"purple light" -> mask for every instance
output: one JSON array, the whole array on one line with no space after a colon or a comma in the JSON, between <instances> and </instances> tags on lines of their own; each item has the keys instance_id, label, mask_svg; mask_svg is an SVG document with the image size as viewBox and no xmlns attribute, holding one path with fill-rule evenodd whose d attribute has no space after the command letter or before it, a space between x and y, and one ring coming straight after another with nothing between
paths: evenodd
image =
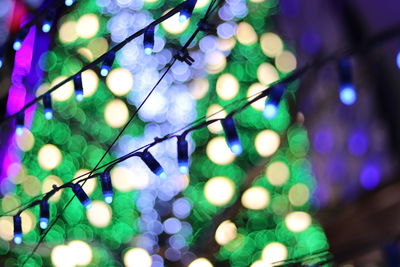
<instances>
[{"instance_id":1,"label":"purple light","mask_svg":"<svg viewBox=\"0 0 400 267\"><path fill-rule=\"evenodd\" d=\"M380 169L377 165L373 164L370 164L365 166L362 170L360 174L360 182L363 187L368 190L371 190L377 187L381 179L381 173Z\"/></svg>"},{"instance_id":2,"label":"purple light","mask_svg":"<svg viewBox=\"0 0 400 267\"><path fill-rule=\"evenodd\" d=\"M351 154L355 155L356 156L361 156L365 154L368 148L368 139L366 135L364 133L360 132L354 132L350 137L348 141L348 148Z\"/></svg>"},{"instance_id":3,"label":"purple light","mask_svg":"<svg viewBox=\"0 0 400 267\"><path fill-rule=\"evenodd\" d=\"M171 248L169 248L165 251L165 255L168 260L173 261L177 261L181 259L181 254L179 250Z\"/></svg>"},{"instance_id":4,"label":"purple light","mask_svg":"<svg viewBox=\"0 0 400 267\"><path fill-rule=\"evenodd\" d=\"M174 235L169 238L169 243L171 247L176 249L180 249L184 248L187 244L185 239L182 235L178 234L176 235Z\"/></svg>"},{"instance_id":5,"label":"purple light","mask_svg":"<svg viewBox=\"0 0 400 267\"><path fill-rule=\"evenodd\" d=\"M182 219L187 217L190 213L191 209L191 205L188 200L184 198L179 198L181 199L177 199L173 204L173 214L177 217Z\"/></svg>"},{"instance_id":6,"label":"purple light","mask_svg":"<svg viewBox=\"0 0 400 267\"><path fill-rule=\"evenodd\" d=\"M174 234L180 231L182 226L180 221L176 218L170 218L166 220L165 220L163 224L164 226L164 231L169 234Z\"/></svg>"},{"instance_id":7,"label":"purple light","mask_svg":"<svg viewBox=\"0 0 400 267\"><path fill-rule=\"evenodd\" d=\"M315 54L320 50L321 46L321 41L319 37L316 33L312 32L306 32L302 34L301 39L301 46L304 51L309 54Z\"/></svg>"},{"instance_id":8,"label":"purple light","mask_svg":"<svg viewBox=\"0 0 400 267\"><path fill-rule=\"evenodd\" d=\"M315 135L313 139L313 145L315 150L321 154L326 154L331 153L334 145L334 142L333 137L331 132L327 130L319 130Z\"/></svg>"}]
</instances>

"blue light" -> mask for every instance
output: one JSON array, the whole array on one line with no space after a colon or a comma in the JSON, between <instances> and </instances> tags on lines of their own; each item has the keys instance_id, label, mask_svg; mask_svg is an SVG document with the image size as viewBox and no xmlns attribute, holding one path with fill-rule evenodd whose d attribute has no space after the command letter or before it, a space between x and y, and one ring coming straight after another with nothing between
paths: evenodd
<instances>
[{"instance_id":1,"label":"blue light","mask_svg":"<svg viewBox=\"0 0 400 267\"><path fill-rule=\"evenodd\" d=\"M179 165L179 170L181 174L188 174L189 172L188 163L184 164L185 163L179 163L180 167Z\"/></svg>"},{"instance_id":2,"label":"blue light","mask_svg":"<svg viewBox=\"0 0 400 267\"><path fill-rule=\"evenodd\" d=\"M186 1L183 5L180 11L179 20L180 22L184 22L191 17L194 8L197 2L197 0L186 0Z\"/></svg>"},{"instance_id":3,"label":"blue light","mask_svg":"<svg viewBox=\"0 0 400 267\"><path fill-rule=\"evenodd\" d=\"M20 136L23 134L23 130L24 126L17 126L16 129L16 133L19 137Z\"/></svg>"},{"instance_id":4,"label":"blue light","mask_svg":"<svg viewBox=\"0 0 400 267\"><path fill-rule=\"evenodd\" d=\"M79 103L80 102L83 100L83 92L76 92L76 99Z\"/></svg>"},{"instance_id":5,"label":"blue light","mask_svg":"<svg viewBox=\"0 0 400 267\"><path fill-rule=\"evenodd\" d=\"M168 178L167 177L167 175L162 167L159 163L152 155L148 150L144 151L141 157L143 161L149 168L153 173L157 175L162 179Z\"/></svg>"},{"instance_id":6,"label":"blue light","mask_svg":"<svg viewBox=\"0 0 400 267\"><path fill-rule=\"evenodd\" d=\"M51 120L53 118L53 114L52 110L45 110L45 114L44 112L45 117L47 120Z\"/></svg>"},{"instance_id":7,"label":"blue light","mask_svg":"<svg viewBox=\"0 0 400 267\"><path fill-rule=\"evenodd\" d=\"M92 208L92 204L90 199L89 199L83 203L84 207L88 210L90 210Z\"/></svg>"},{"instance_id":8,"label":"blue light","mask_svg":"<svg viewBox=\"0 0 400 267\"><path fill-rule=\"evenodd\" d=\"M357 95L353 85L349 84L345 84L347 85L342 85L340 89L340 99L343 104L347 105L351 105L355 103L357 98Z\"/></svg>"},{"instance_id":9,"label":"blue light","mask_svg":"<svg viewBox=\"0 0 400 267\"><path fill-rule=\"evenodd\" d=\"M274 119L277 115L278 111L278 107L274 104L271 103L267 103L265 106L263 113L263 116L267 119Z\"/></svg>"},{"instance_id":10,"label":"blue light","mask_svg":"<svg viewBox=\"0 0 400 267\"><path fill-rule=\"evenodd\" d=\"M113 200L113 196L104 196L104 199L107 204L111 204Z\"/></svg>"},{"instance_id":11,"label":"blue light","mask_svg":"<svg viewBox=\"0 0 400 267\"><path fill-rule=\"evenodd\" d=\"M90 199L82 188L79 184L74 184L72 187L72 189L76 196L84 207L87 209L90 209L92 206L91 201Z\"/></svg>"},{"instance_id":12,"label":"blue light","mask_svg":"<svg viewBox=\"0 0 400 267\"><path fill-rule=\"evenodd\" d=\"M21 244L22 242L22 234L14 234L14 243L17 244Z\"/></svg>"},{"instance_id":13,"label":"blue light","mask_svg":"<svg viewBox=\"0 0 400 267\"><path fill-rule=\"evenodd\" d=\"M163 169L161 169L158 173L157 175L162 179L166 179L167 177L167 175Z\"/></svg>"},{"instance_id":14,"label":"blue light","mask_svg":"<svg viewBox=\"0 0 400 267\"><path fill-rule=\"evenodd\" d=\"M100 73L102 77L106 77L108 75L109 71L109 70L104 67L103 66L100 72Z\"/></svg>"},{"instance_id":15,"label":"blue light","mask_svg":"<svg viewBox=\"0 0 400 267\"><path fill-rule=\"evenodd\" d=\"M396 58L397 66L400 70L400 51L399 51Z\"/></svg>"},{"instance_id":16,"label":"blue light","mask_svg":"<svg viewBox=\"0 0 400 267\"><path fill-rule=\"evenodd\" d=\"M40 228L44 230L45 229L47 228L49 220L46 218L40 218L39 220L39 224Z\"/></svg>"},{"instance_id":17,"label":"blue light","mask_svg":"<svg viewBox=\"0 0 400 267\"><path fill-rule=\"evenodd\" d=\"M189 164L188 147L188 143L185 139L185 136L183 135L178 138L177 147L178 162L179 170L182 174L187 174L189 171Z\"/></svg>"},{"instance_id":18,"label":"blue light","mask_svg":"<svg viewBox=\"0 0 400 267\"><path fill-rule=\"evenodd\" d=\"M65 5L67 6L71 6L74 2L74 0L65 0Z\"/></svg>"},{"instance_id":19,"label":"blue light","mask_svg":"<svg viewBox=\"0 0 400 267\"><path fill-rule=\"evenodd\" d=\"M113 194L114 196L113 189L110 174L109 169L107 169L100 175L100 179L103 195L104 199L106 203L111 204L113 200Z\"/></svg>"},{"instance_id":20,"label":"blue light","mask_svg":"<svg viewBox=\"0 0 400 267\"><path fill-rule=\"evenodd\" d=\"M17 51L21 48L22 44L21 41L17 40L16 40L13 45L13 49L16 51Z\"/></svg>"},{"instance_id":21,"label":"blue light","mask_svg":"<svg viewBox=\"0 0 400 267\"><path fill-rule=\"evenodd\" d=\"M151 55L153 50L152 48L147 47L144 49L144 53L147 55Z\"/></svg>"},{"instance_id":22,"label":"blue light","mask_svg":"<svg viewBox=\"0 0 400 267\"><path fill-rule=\"evenodd\" d=\"M240 155L242 152L242 148L241 144L238 140L236 141L235 141L230 144L230 148L232 152L236 155Z\"/></svg>"},{"instance_id":23,"label":"blue light","mask_svg":"<svg viewBox=\"0 0 400 267\"><path fill-rule=\"evenodd\" d=\"M50 31L51 27L52 26L48 23L46 23L42 25L42 30L44 33L48 33Z\"/></svg>"},{"instance_id":24,"label":"blue light","mask_svg":"<svg viewBox=\"0 0 400 267\"><path fill-rule=\"evenodd\" d=\"M0 69L3 65L3 59L0 59Z\"/></svg>"},{"instance_id":25,"label":"blue light","mask_svg":"<svg viewBox=\"0 0 400 267\"><path fill-rule=\"evenodd\" d=\"M143 45L145 54L150 56L154 48L154 29L155 29L153 25L150 25L145 29L144 34Z\"/></svg>"},{"instance_id":26,"label":"blue light","mask_svg":"<svg viewBox=\"0 0 400 267\"><path fill-rule=\"evenodd\" d=\"M74 84L76 99L79 103L80 102L83 100L83 89L82 78L81 73L78 73L74 78Z\"/></svg>"},{"instance_id":27,"label":"blue light","mask_svg":"<svg viewBox=\"0 0 400 267\"><path fill-rule=\"evenodd\" d=\"M180 14L179 19L180 22L182 23L186 21L189 17L188 15L184 14Z\"/></svg>"}]
</instances>

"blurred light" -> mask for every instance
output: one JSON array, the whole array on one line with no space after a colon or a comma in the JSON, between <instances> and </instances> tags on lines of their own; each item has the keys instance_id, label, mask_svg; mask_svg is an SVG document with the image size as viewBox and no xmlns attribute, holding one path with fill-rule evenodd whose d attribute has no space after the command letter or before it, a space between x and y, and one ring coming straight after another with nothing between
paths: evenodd
<instances>
[{"instance_id":1,"label":"blurred light","mask_svg":"<svg viewBox=\"0 0 400 267\"><path fill-rule=\"evenodd\" d=\"M246 22L240 22L237 27L236 30L236 37L239 42L245 45L251 45L257 42L257 35L254 29L251 25Z\"/></svg>"},{"instance_id":2,"label":"blurred light","mask_svg":"<svg viewBox=\"0 0 400 267\"><path fill-rule=\"evenodd\" d=\"M0 238L7 241L11 241L13 238L13 226L12 217L0 217Z\"/></svg>"},{"instance_id":3,"label":"blurred light","mask_svg":"<svg viewBox=\"0 0 400 267\"><path fill-rule=\"evenodd\" d=\"M76 1L74 0L65 0L65 2L64 2L66 6L69 6L67 7L72 6L72 4Z\"/></svg>"},{"instance_id":4,"label":"blurred light","mask_svg":"<svg viewBox=\"0 0 400 267\"><path fill-rule=\"evenodd\" d=\"M271 264L261 260L258 260L254 262L249 266L252 267L272 267L272 265Z\"/></svg>"},{"instance_id":5,"label":"blurred light","mask_svg":"<svg viewBox=\"0 0 400 267\"><path fill-rule=\"evenodd\" d=\"M290 174L290 172L288 166L284 162L278 161L274 161L276 162L273 162L267 167L266 172L266 176L268 180L272 185L276 186L280 186L287 182L289 178Z\"/></svg>"},{"instance_id":6,"label":"blurred light","mask_svg":"<svg viewBox=\"0 0 400 267\"><path fill-rule=\"evenodd\" d=\"M232 180L226 177L216 177L209 179L206 183L204 187L204 194L207 200L212 204L216 206L221 206L225 205L229 202L230 202L235 192L235 185Z\"/></svg>"},{"instance_id":7,"label":"blurred light","mask_svg":"<svg viewBox=\"0 0 400 267\"><path fill-rule=\"evenodd\" d=\"M237 29L237 25L233 22L227 22L220 24L217 28L217 30L218 36L224 39L228 39L235 35ZM232 37L231 42L232 40L234 44L235 42L235 41ZM240 30L243 30L243 26L242 29Z\"/></svg>"},{"instance_id":8,"label":"blurred light","mask_svg":"<svg viewBox=\"0 0 400 267\"><path fill-rule=\"evenodd\" d=\"M363 187L368 190L371 190L377 187L381 179L381 172L379 167L374 164L369 164L364 167L361 172L360 177L360 182Z\"/></svg>"},{"instance_id":9,"label":"blurred light","mask_svg":"<svg viewBox=\"0 0 400 267\"><path fill-rule=\"evenodd\" d=\"M31 150L33 146L35 141L34 137L30 131L26 128L24 128L21 135L16 135L16 143L19 148L23 151L25 152Z\"/></svg>"},{"instance_id":10,"label":"blurred light","mask_svg":"<svg viewBox=\"0 0 400 267\"><path fill-rule=\"evenodd\" d=\"M152 259L150 255L149 255L147 251L141 248L132 248L125 253L124 258L124 263L126 267L151 267L152 265Z\"/></svg>"},{"instance_id":11,"label":"blurred light","mask_svg":"<svg viewBox=\"0 0 400 267\"><path fill-rule=\"evenodd\" d=\"M22 222L22 231L24 234L28 233L34 229L36 225L36 217L30 210L26 210L22 212L20 216L21 216Z\"/></svg>"},{"instance_id":12,"label":"blurred light","mask_svg":"<svg viewBox=\"0 0 400 267\"><path fill-rule=\"evenodd\" d=\"M204 97L207 93L209 89L209 82L208 80L204 78L199 78L201 79L195 79L191 82L190 87L191 94L192 94L195 99L200 99Z\"/></svg>"},{"instance_id":13,"label":"blurred light","mask_svg":"<svg viewBox=\"0 0 400 267\"><path fill-rule=\"evenodd\" d=\"M89 69L89 70L84 71L81 75L82 75L82 83L84 88L84 92L83 96L86 98L92 96L96 91L98 87L98 84L99 80L97 75L94 71Z\"/></svg>"},{"instance_id":14,"label":"blurred light","mask_svg":"<svg viewBox=\"0 0 400 267\"><path fill-rule=\"evenodd\" d=\"M270 201L270 195L268 191L264 188L260 186L253 186L246 190L243 194L241 200L242 205L246 208L254 210L260 210L265 209L268 205Z\"/></svg>"},{"instance_id":15,"label":"blurred light","mask_svg":"<svg viewBox=\"0 0 400 267\"><path fill-rule=\"evenodd\" d=\"M261 92L266 89L267 89L267 86L265 86L259 83L254 83L248 88L247 95L248 99L251 100L259 95L257 94ZM254 102L250 105L257 110L263 111L264 110L265 102L267 97L264 97Z\"/></svg>"},{"instance_id":16,"label":"blurred light","mask_svg":"<svg viewBox=\"0 0 400 267\"><path fill-rule=\"evenodd\" d=\"M259 82L265 86L269 85L274 82L276 82L279 78L278 72L276 70L274 66L269 63L264 63L260 64L257 70L257 75Z\"/></svg>"},{"instance_id":17,"label":"blurred light","mask_svg":"<svg viewBox=\"0 0 400 267\"><path fill-rule=\"evenodd\" d=\"M50 170L54 169L60 164L62 160L62 156L61 152L56 146L51 144L48 144L41 147L38 153L38 161L40 166L45 170Z\"/></svg>"},{"instance_id":18,"label":"blurred light","mask_svg":"<svg viewBox=\"0 0 400 267\"><path fill-rule=\"evenodd\" d=\"M331 131L323 129L320 129L316 131L316 132L313 139L313 143L314 149L318 152L322 154L327 154L331 152L334 146L334 139Z\"/></svg>"},{"instance_id":19,"label":"blurred light","mask_svg":"<svg viewBox=\"0 0 400 267\"><path fill-rule=\"evenodd\" d=\"M368 148L368 138L365 133L361 132L354 132L350 137L348 141L348 148L351 154L355 155L356 156L361 156L365 154L367 152Z\"/></svg>"},{"instance_id":20,"label":"blurred light","mask_svg":"<svg viewBox=\"0 0 400 267\"><path fill-rule=\"evenodd\" d=\"M119 128L125 125L127 122L129 118L129 113L128 109L126 105L122 100L118 99L114 99L107 103L105 108L104 115L105 120L109 126L113 127L114 128Z\"/></svg>"},{"instance_id":21,"label":"blurred light","mask_svg":"<svg viewBox=\"0 0 400 267\"><path fill-rule=\"evenodd\" d=\"M293 232L301 232L305 230L311 225L311 221L312 221L311 217L308 213L304 212L296 211L298 212L292 212L288 214L285 218L285 223L288 229Z\"/></svg>"},{"instance_id":22,"label":"blurred light","mask_svg":"<svg viewBox=\"0 0 400 267\"><path fill-rule=\"evenodd\" d=\"M187 20L183 22L180 21L179 17L180 17L178 12L171 17L161 23L161 25L168 33L175 34L179 34L181 33L189 26L190 20ZM163 13L163 15L164 15L170 11L170 9Z\"/></svg>"},{"instance_id":23,"label":"blurred light","mask_svg":"<svg viewBox=\"0 0 400 267\"><path fill-rule=\"evenodd\" d=\"M69 99L73 93L74 91L74 86L72 82L73 81L70 81L55 90L51 95L52 95L53 100L58 101L65 101ZM53 87L67 78L66 76L59 76L53 80L50 87Z\"/></svg>"},{"instance_id":24,"label":"blurred light","mask_svg":"<svg viewBox=\"0 0 400 267\"><path fill-rule=\"evenodd\" d=\"M123 96L129 93L131 90L133 86L133 77L130 71L126 69L122 68L116 68L111 71L107 77L106 82L107 85L110 90L114 95L119 96Z\"/></svg>"},{"instance_id":25,"label":"blurred light","mask_svg":"<svg viewBox=\"0 0 400 267\"><path fill-rule=\"evenodd\" d=\"M99 26L99 21L98 17L94 14L86 14L79 18L76 25L76 30L77 36L81 37L79 38L89 39L95 36L99 30L100 24Z\"/></svg>"},{"instance_id":26,"label":"blurred light","mask_svg":"<svg viewBox=\"0 0 400 267\"><path fill-rule=\"evenodd\" d=\"M61 186L63 183L59 177L52 175L48 175L44 180L42 184L42 193L46 193L52 190L53 189L52 185ZM62 192L62 190L60 190L51 197L50 196L49 202L56 202L60 199Z\"/></svg>"},{"instance_id":27,"label":"blurred light","mask_svg":"<svg viewBox=\"0 0 400 267\"><path fill-rule=\"evenodd\" d=\"M150 180L147 174L147 171L139 168L134 172L129 169L119 166L117 166L112 169L110 173L112 181L113 186L117 189L122 192L128 192L134 190L134 189L139 190L145 189L149 184Z\"/></svg>"},{"instance_id":28,"label":"blurred light","mask_svg":"<svg viewBox=\"0 0 400 267\"><path fill-rule=\"evenodd\" d=\"M191 205L189 201L185 198L182 198L175 200L173 204L173 214L177 217L182 219L187 217L190 213L191 209Z\"/></svg>"},{"instance_id":29,"label":"blurred light","mask_svg":"<svg viewBox=\"0 0 400 267\"><path fill-rule=\"evenodd\" d=\"M229 220L226 220L221 223L216 230L215 235L215 239L218 244L221 245L221 246L226 244L235 239L237 235L237 228L235 224Z\"/></svg>"},{"instance_id":30,"label":"blurred light","mask_svg":"<svg viewBox=\"0 0 400 267\"><path fill-rule=\"evenodd\" d=\"M399 51L396 58L397 67L400 69L400 51Z\"/></svg>"},{"instance_id":31,"label":"blurred light","mask_svg":"<svg viewBox=\"0 0 400 267\"><path fill-rule=\"evenodd\" d=\"M219 77L216 84L216 90L219 97L225 100L229 100L233 98L238 94L240 86L238 81L232 74L226 73L219 76Z\"/></svg>"},{"instance_id":32,"label":"blurred light","mask_svg":"<svg viewBox=\"0 0 400 267\"><path fill-rule=\"evenodd\" d=\"M236 41L234 38L231 38L227 39L218 39L217 45L217 49L220 49L218 50L229 52L235 47Z\"/></svg>"},{"instance_id":33,"label":"blurred light","mask_svg":"<svg viewBox=\"0 0 400 267\"><path fill-rule=\"evenodd\" d=\"M301 206L305 204L308 201L310 194L309 190L307 186L303 184L294 184L290 189L288 193L288 197L291 204L295 206Z\"/></svg>"},{"instance_id":34,"label":"blurred light","mask_svg":"<svg viewBox=\"0 0 400 267\"><path fill-rule=\"evenodd\" d=\"M211 1L209 0L197 0L197 2L195 6L195 9L200 9L206 6Z\"/></svg>"},{"instance_id":35,"label":"blurred light","mask_svg":"<svg viewBox=\"0 0 400 267\"><path fill-rule=\"evenodd\" d=\"M206 71L210 74L215 74L220 72L226 67L227 61L226 63L226 58L222 52L218 51L214 51L206 54L205 63L205 67Z\"/></svg>"},{"instance_id":36,"label":"blurred light","mask_svg":"<svg viewBox=\"0 0 400 267\"><path fill-rule=\"evenodd\" d=\"M235 154L232 153L225 141L225 138L221 136L214 138L210 140L207 146L206 151L207 155L210 159L212 161L217 164L221 165L225 165L231 163L235 158Z\"/></svg>"},{"instance_id":37,"label":"blurred light","mask_svg":"<svg viewBox=\"0 0 400 267\"><path fill-rule=\"evenodd\" d=\"M284 73L287 73L293 71L295 68L296 70L297 63L296 59L293 53L289 51L283 51L282 53L278 55L275 59L275 64L278 70Z\"/></svg>"},{"instance_id":38,"label":"blurred light","mask_svg":"<svg viewBox=\"0 0 400 267\"><path fill-rule=\"evenodd\" d=\"M164 231L168 234L174 234L178 233L181 229L182 226L180 221L176 218L169 218L163 222Z\"/></svg>"},{"instance_id":39,"label":"blurred light","mask_svg":"<svg viewBox=\"0 0 400 267\"><path fill-rule=\"evenodd\" d=\"M112 211L109 205L101 201L93 201L92 204L92 208L86 211L87 218L90 223L94 226L100 228L106 227L110 224L112 217Z\"/></svg>"},{"instance_id":40,"label":"blurred light","mask_svg":"<svg viewBox=\"0 0 400 267\"><path fill-rule=\"evenodd\" d=\"M345 84L340 86L340 99L342 103L346 105L350 105L354 104L357 98L357 94L353 85L351 84Z\"/></svg>"},{"instance_id":41,"label":"blurred light","mask_svg":"<svg viewBox=\"0 0 400 267\"><path fill-rule=\"evenodd\" d=\"M261 47L263 52L266 56L274 58L275 57L281 54L283 50L283 43L280 37L277 35L273 33L266 33L261 36L260 41Z\"/></svg>"},{"instance_id":42,"label":"blurred light","mask_svg":"<svg viewBox=\"0 0 400 267\"><path fill-rule=\"evenodd\" d=\"M57 267L74 267L75 265L75 260L74 256L71 255L71 251L69 246L67 245L57 245L52 249L51 254L51 259L53 264Z\"/></svg>"},{"instance_id":43,"label":"blurred light","mask_svg":"<svg viewBox=\"0 0 400 267\"><path fill-rule=\"evenodd\" d=\"M278 242L272 242L267 245L266 245L262 251L262 260L265 262L270 263L274 263L282 261L286 259L288 255L287 248L282 244Z\"/></svg>"},{"instance_id":44,"label":"blurred light","mask_svg":"<svg viewBox=\"0 0 400 267\"><path fill-rule=\"evenodd\" d=\"M76 30L77 25L76 22L72 21L70 21L62 24L59 30L59 37L61 42L64 43L71 43L75 41L78 37Z\"/></svg>"},{"instance_id":45,"label":"blurred light","mask_svg":"<svg viewBox=\"0 0 400 267\"><path fill-rule=\"evenodd\" d=\"M51 27L51 25L50 24L46 22L46 24L45 22L42 26L42 30L44 33L48 33L50 31Z\"/></svg>"},{"instance_id":46,"label":"blurred light","mask_svg":"<svg viewBox=\"0 0 400 267\"><path fill-rule=\"evenodd\" d=\"M223 107L217 104L213 104L209 106L206 113L206 117L210 119L221 119L226 117L227 115L226 111L222 109L224 108ZM217 121L207 126L210 132L215 133L215 134L222 133L223 129L223 128L220 121ZM212 116L210 116L214 114L216 115Z\"/></svg>"},{"instance_id":47,"label":"blurred light","mask_svg":"<svg viewBox=\"0 0 400 267\"><path fill-rule=\"evenodd\" d=\"M213 267L213 266L209 260L205 258L198 258L196 259L189 264L188 267Z\"/></svg>"},{"instance_id":48,"label":"blurred light","mask_svg":"<svg viewBox=\"0 0 400 267\"><path fill-rule=\"evenodd\" d=\"M257 151L261 156L266 157L273 155L279 147L280 143L280 136L275 132L271 130L264 130L257 135L255 141L255 146Z\"/></svg>"},{"instance_id":49,"label":"blurred light","mask_svg":"<svg viewBox=\"0 0 400 267\"><path fill-rule=\"evenodd\" d=\"M69 256L73 258L75 265L84 266L88 265L90 264L92 260L93 254L91 246L84 242L79 240L73 240L75 241L71 241L68 245L69 249Z\"/></svg>"}]
</instances>

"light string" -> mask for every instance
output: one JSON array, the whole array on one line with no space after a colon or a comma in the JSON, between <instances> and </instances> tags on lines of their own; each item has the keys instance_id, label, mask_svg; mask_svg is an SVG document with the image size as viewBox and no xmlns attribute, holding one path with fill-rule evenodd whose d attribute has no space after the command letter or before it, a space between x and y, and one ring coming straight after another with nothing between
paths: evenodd
<instances>
[{"instance_id":1,"label":"light string","mask_svg":"<svg viewBox=\"0 0 400 267\"><path fill-rule=\"evenodd\" d=\"M244 105L232 111L232 115L241 111L268 94L268 90L274 87L292 82L312 69L321 67L331 62L336 61L341 58L350 56L360 52L365 51L397 36L400 35L400 24L387 30L375 35L362 45L362 49L351 48L345 49L341 49L322 59L313 61L313 62L302 67L283 78L271 84L271 87L265 89L252 95L238 99L226 105L217 111L207 116L203 116L197 119L185 126L156 140L137 149L121 157L111 161L103 165L93 169L92 172L94 172L102 169L114 164L121 159L139 151L153 146L161 140L163 141L174 137L178 137L177 133L181 132L197 124L202 121L208 125L215 121L207 121L207 119L223 112L229 107L234 106L243 101L247 101ZM4 217L23 206L29 205L29 201L28 203L23 204L18 207L12 209L1 214L0 217ZM86 172L72 179L70 183L90 174L91 172ZM195 130L204 127L200 124L190 129ZM35 197L36 198L40 197L49 193L49 192L42 194ZM217 122L222 119L216 119ZM82 182L83 180L78 181Z\"/></svg>"},{"instance_id":2,"label":"light string","mask_svg":"<svg viewBox=\"0 0 400 267\"><path fill-rule=\"evenodd\" d=\"M89 177L83 180L82 186L79 182L75 183L69 182L59 187L53 186L53 190L46 194L40 203L41 207L46 205L41 204L62 188L71 187L75 195L70 198L70 199L57 216L51 223L50 227L46 228L49 220L49 210L43 213L41 208L41 215L46 214L46 217L40 218L43 224L39 226L46 226L45 231L42 235L32 251L22 264L23 267L37 250L47 234L55 224L76 196L86 208L91 208L91 201L82 188L90 176L91 179L100 175L98 174L92 175L95 169L97 169L99 165L108 153L130 123L136 116L145 103L166 75L178 58L174 57L163 74L155 85L150 91L146 97L139 106L111 144L96 165L94 169L89 172ZM116 160L119 162L134 156L140 156L142 159L151 170L162 178L165 173L162 171L162 168L152 155L148 151L149 146L143 152L131 153L127 157ZM104 196L106 201L111 203L112 197L110 200L112 189L111 181L106 173L102 173L100 177L102 181L102 186ZM22 228L19 228L21 221L20 214L24 211L19 211L14 217L14 239L15 243L22 243ZM191 36L180 51L184 49L186 50L200 30L198 28ZM211 13L212 8L215 4L217 0L213 0L210 4L202 20L206 21ZM31 203L28 207L32 207L38 204L39 200ZM154 141L158 143L161 139L159 140ZM186 2L182 3L184 7ZM106 169L107 170L113 166L113 165ZM106 193L104 189L108 189ZM103 185L105 182L107 185Z\"/></svg>"}]
</instances>

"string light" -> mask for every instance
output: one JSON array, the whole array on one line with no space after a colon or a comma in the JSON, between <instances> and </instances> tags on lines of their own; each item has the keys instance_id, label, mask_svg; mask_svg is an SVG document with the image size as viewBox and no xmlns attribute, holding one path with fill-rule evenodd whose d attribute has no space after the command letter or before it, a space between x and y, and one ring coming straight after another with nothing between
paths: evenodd
<instances>
[{"instance_id":1,"label":"string light","mask_svg":"<svg viewBox=\"0 0 400 267\"><path fill-rule=\"evenodd\" d=\"M144 51L146 55L151 55L152 52L154 47L154 31L155 27L154 25L150 25L145 29L144 34L144 42L143 40Z\"/></svg>"},{"instance_id":2,"label":"string light","mask_svg":"<svg viewBox=\"0 0 400 267\"><path fill-rule=\"evenodd\" d=\"M178 137L177 145L177 149L178 161L179 171L183 174L187 174L189 171L189 164L188 147L188 143L185 138L185 135L182 135Z\"/></svg>"},{"instance_id":3,"label":"string light","mask_svg":"<svg viewBox=\"0 0 400 267\"><path fill-rule=\"evenodd\" d=\"M357 94L354 86L352 80L352 69L351 63L349 59L343 59L338 62L339 68L340 90L339 94L341 102L346 105L350 105L354 104L357 98Z\"/></svg>"},{"instance_id":4,"label":"string light","mask_svg":"<svg viewBox=\"0 0 400 267\"><path fill-rule=\"evenodd\" d=\"M18 215L13 216L14 230L14 243L19 244L23 243L22 242L22 223L21 219L20 214L16 214Z\"/></svg>"},{"instance_id":5,"label":"string light","mask_svg":"<svg viewBox=\"0 0 400 267\"><path fill-rule=\"evenodd\" d=\"M26 37L29 31L30 30L26 27L23 27L19 32L13 44L13 48L16 52L17 51L22 47L22 43Z\"/></svg>"},{"instance_id":6,"label":"string light","mask_svg":"<svg viewBox=\"0 0 400 267\"><path fill-rule=\"evenodd\" d=\"M48 225L49 221L50 213L49 208L49 204L47 200L45 199L43 199L40 203L40 212L39 225L41 229L46 229Z\"/></svg>"},{"instance_id":7,"label":"string light","mask_svg":"<svg viewBox=\"0 0 400 267\"><path fill-rule=\"evenodd\" d=\"M197 0L186 0L186 1L182 7L181 11L180 9L180 14L179 18L180 22L184 22L191 17L194 8L197 2Z\"/></svg>"},{"instance_id":8,"label":"string light","mask_svg":"<svg viewBox=\"0 0 400 267\"><path fill-rule=\"evenodd\" d=\"M42 31L45 33L48 33L51 29L52 28L56 13L54 9L50 9L46 14L42 27Z\"/></svg>"},{"instance_id":9,"label":"string light","mask_svg":"<svg viewBox=\"0 0 400 267\"><path fill-rule=\"evenodd\" d=\"M16 134L20 136L22 135L24 127L24 112L22 111L18 113L16 119Z\"/></svg>"},{"instance_id":10,"label":"string light","mask_svg":"<svg viewBox=\"0 0 400 267\"><path fill-rule=\"evenodd\" d=\"M140 154L141 158L143 161L149 168L154 174L158 175L161 179L165 179L167 176L164 170L157 160L156 160L153 156L149 151L145 150L144 152Z\"/></svg>"},{"instance_id":11,"label":"string light","mask_svg":"<svg viewBox=\"0 0 400 267\"><path fill-rule=\"evenodd\" d=\"M265 106L263 113L264 117L267 119L274 119L277 115L280 101L284 92L285 88L283 85L275 85L270 88L269 95L266 101Z\"/></svg>"},{"instance_id":12,"label":"string light","mask_svg":"<svg viewBox=\"0 0 400 267\"><path fill-rule=\"evenodd\" d=\"M65 5L68 6L68 7L73 5L76 0L65 0Z\"/></svg>"},{"instance_id":13,"label":"string light","mask_svg":"<svg viewBox=\"0 0 400 267\"><path fill-rule=\"evenodd\" d=\"M46 93L43 98L44 111L44 115L47 120L49 120L53 118L53 112L52 108L51 95L48 93Z\"/></svg>"},{"instance_id":14,"label":"string light","mask_svg":"<svg viewBox=\"0 0 400 267\"><path fill-rule=\"evenodd\" d=\"M113 200L113 196L114 194L113 192L111 179L109 169L108 167L100 176L101 185L103 194L104 200L107 204L111 204Z\"/></svg>"},{"instance_id":15,"label":"string light","mask_svg":"<svg viewBox=\"0 0 400 267\"><path fill-rule=\"evenodd\" d=\"M236 155L240 155L242 152L242 147L236 128L235 123L232 116L227 117L221 121L225 134L228 145L232 152Z\"/></svg>"},{"instance_id":16,"label":"string light","mask_svg":"<svg viewBox=\"0 0 400 267\"><path fill-rule=\"evenodd\" d=\"M109 73L111 69L115 59L115 52L116 51L112 50L108 52L105 58L101 67L100 73L102 77L106 77Z\"/></svg>"},{"instance_id":17,"label":"string light","mask_svg":"<svg viewBox=\"0 0 400 267\"><path fill-rule=\"evenodd\" d=\"M91 201L88 196L79 184L74 184L71 186L73 191L81 203L86 209L90 209L92 206Z\"/></svg>"},{"instance_id":18,"label":"string light","mask_svg":"<svg viewBox=\"0 0 400 267\"><path fill-rule=\"evenodd\" d=\"M81 73L78 73L78 74L74 76L74 84L76 99L79 103L80 102L83 100L83 89L82 78Z\"/></svg>"}]
</instances>

